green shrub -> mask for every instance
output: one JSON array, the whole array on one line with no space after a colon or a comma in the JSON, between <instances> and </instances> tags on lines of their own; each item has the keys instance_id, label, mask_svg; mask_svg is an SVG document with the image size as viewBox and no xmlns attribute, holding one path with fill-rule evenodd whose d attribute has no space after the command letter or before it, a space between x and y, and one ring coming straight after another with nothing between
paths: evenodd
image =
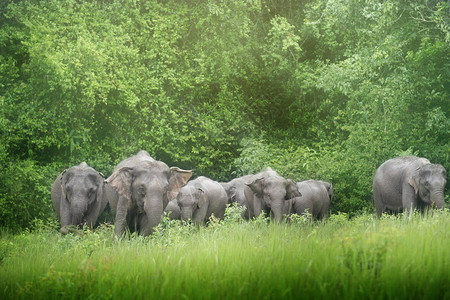
<instances>
[{"instance_id":1,"label":"green shrub","mask_svg":"<svg viewBox=\"0 0 450 300\"><path fill-rule=\"evenodd\" d=\"M56 165L39 166L35 161L28 160L12 162L6 164L3 170L2 179L0 183L0 227L8 227L15 230L30 227L35 219L45 220L51 217L55 217L51 201L50 192L51 185L56 178L55 171Z\"/></svg>"}]
</instances>

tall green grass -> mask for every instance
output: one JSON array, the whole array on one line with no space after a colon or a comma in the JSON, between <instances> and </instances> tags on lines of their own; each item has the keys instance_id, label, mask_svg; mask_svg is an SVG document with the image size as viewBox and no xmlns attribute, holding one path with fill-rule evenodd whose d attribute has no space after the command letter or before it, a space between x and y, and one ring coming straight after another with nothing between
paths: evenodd
<instances>
[{"instance_id":1,"label":"tall green grass","mask_svg":"<svg viewBox=\"0 0 450 300\"><path fill-rule=\"evenodd\" d=\"M367 214L348 220L346 215L332 215L327 221L311 223L301 217L288 224L272 224L262 217L250 223L231 217L223 222L212 221L208 227L183 226L165 219L153 236L146 238L135 236L129 239L114 242L111 227L104 226L94 232L86 231L79 235L60 236L55 230L40 229L17 235L2 232L0 247L0 298L5 299L232 299L292 299L305 298L326 299L330 298L357 299L450 299L450 213L436 212L430 216L396 217L389 216L379 220Z\"/></svg>"}]
</instances>

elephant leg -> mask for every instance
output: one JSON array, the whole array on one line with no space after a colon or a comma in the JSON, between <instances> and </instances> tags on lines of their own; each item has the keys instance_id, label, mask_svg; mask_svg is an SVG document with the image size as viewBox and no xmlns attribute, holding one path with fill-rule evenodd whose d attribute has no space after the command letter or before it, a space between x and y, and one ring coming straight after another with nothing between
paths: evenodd
<instances>
[{"instance_id":1,"label":"elephant leg","mask_svg":"<svg viewBox=\"0 0 450 300\"><path fill-rule=\"evenodd\" d=\"M327 217L328 211L328 206L327 206L323 208L322 209L319 215L318 214L318 219L322 219Z\"/></svg>"},{"instance_id":2,"label":"elephant leg","mask_svg":"<svg viewBox=\"0 0 450 300\"><path fill-rule=\"evenodd\" d=\"M120 236L123 234L127 225L128 207L128 201L125 197L120 197L118 202L116 214L115 225L114 231L115 235Z\"/></svg>"},{"instance_id":3,"label":"elephant leg","mask_svg":"<svg viewBox=\"0 0 450 300\"><path fill-rule=\"evenodd\" d=\"M145 213L140 215L137 221L138 223L139 233L142 235L147 236L151 234L152 233L152 229L149 225L149 220L146 214Z\"/></svg>"},{"instance_id":4,"label":"elephant leg","mask_svg":"<svg viewBox=\"0 0 450 300\"><path fill-rule=\"evenodd\" d=\"M385 209L384 206L382 197L381 188L377 185L374 184L373 190L374 196L374 202L376 210L377 217L380 218Z\"/></svg>"},{"instance_id":5,"label":"elephant leg","mask_svg":"<svg viewBox=\"0 0 450 300\"><path fill-rule=\"evenodd\" d=\"M257 217L261 214L263 210L262 203L261 204L262 200L263 199L259 199L256 195L254 195L253 200L253 217Z\"/></svg>"},{"instance_id":6,"label":"elephant leg","mask_svg":"<svg viewBox=\"0 0 450 300\"><path fill-rule=\"evenodd\" d=\"M408 215L411 215L417 207L417 198L413 188L405 185L402 191L402 206L404 210L404 211L408 213Z\"/></svg>"},{"instance_id":7,"label":"elephant leg","mask_svg":"<svg viewBox=\"0 0 450 300\"><path fill-rule=\"evenodd\" d=\"M101 205L101 203L96 203L94 207L91 209L86 217L86 223L89 227L89 228L93 229L97 221L98 217L100 213Z\"/></svg>"},{"instance_id":8,"label":"elephant leg","mask_svg":"<svg viewBox=\"0 0 450 300\"><path fill-rule=\"evenodd\" d=\"M248 220L249 218L248 209L244 207L245 209L242 211L241 216L243 219Z\"/></svg>"}]
</instances>

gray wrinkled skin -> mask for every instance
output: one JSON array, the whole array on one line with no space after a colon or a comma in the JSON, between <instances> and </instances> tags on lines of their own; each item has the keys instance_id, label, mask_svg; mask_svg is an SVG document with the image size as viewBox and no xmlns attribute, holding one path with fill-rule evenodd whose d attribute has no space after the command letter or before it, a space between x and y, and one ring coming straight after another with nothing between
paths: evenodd
<instances>
[{"instance_id":1,"label":"gray wrinkled skin","mask_svg":"<svg viewBox=\"0 0 450 300\"><path fill-rule=\"evenodd\" d=\"M177 203L180 209L181 215L181 219L186 221L190 219L196 224L200 224L206 221L214 214L215 217L219 219L223 219L228 200L226 192L221 184L206 177L201 176L191 181L182 188L177 196Z\"/></svg>"},{"instance_id":2,"label":"gray wrinkled skin","mask_svg":"<svg viewBox=\"0 0 450 300\"><path fill-rule=\"evenodd\" d=\"M183 170L176 167L169 168L164 162L155 160L145 151L141 151L133 156L124 160L117 165L113 173L107 180L108 184L116 191L116 196L109 199L112 209L116 212L115 227L114 231L116 236L122 236L128 227L130 231L137 232L142 235L146 236L152 233L154 227L160 223L163 212L170 199L175 198L179 191L187 182L192 175L192 171L188 170Z\"/></svg>"},{"instance_id":3,"label":"gray wrinkled skin","mask_svg":"<svg viewBox=\"0 0 450 300\"><path fill-rule=\"evenodd\" d=\"M257 217L264 211L267 215L271 215L274 220L278 222L282 220L285 203L285 201L295 197L299 197L302 195L298 190L294 181L282 177L275 171L269 167L250 178L245 187L244 192L246 200L249 218Z\"/></svg>"},{"instance_id":4,"label":"gray wrinkled skin","mask_svg":"<svg viewBox=\"0 0 450 300\"><path fill-rule=\"evenodd\" d=\"M98 217L103 211L108 202L107 198L108 194L112 192L109 187L105 184L105 180L103 175L83 162L79 165L70 168L61 173L54 182L51 189L51 196L54 209L57 216L61 224L60 233L67 234L71 230L67 229L72 225L76 226L85 223L92 229L96 222Z\"/></svg>"},{"instance_id":5,"label":"gray wrinkled skin","mask_svg":"<svg viewBox=\"0 0 450 300\"><path fill-rule=\"evenodd\" d=\"M443 166L436 164L431 164L429 160L412 156L407 156L390 159L383 163L377 170L374 177L373 185L374 200L378 218L387 210L392 210L397 211L404 210L410 213L417 208L421 208L436 207L442 209L444 206L444 190L446 183L446 171Z\"/></svg>"},{"instance_id":6,"label":"gray wrinkled skin","mask_svg":"<svg viewBox=\"0 0 450 300\"><path fill-rule=\"evenodd\" d=\"M181 220L181 213L180 208L177 203L177 199L175 198L168 203L168 204L164 211L169 217L170 220Z\"/></svg>"},{"instance_id":7,"label":"gray wrinkled skin","mask_svg":"<svg viewBox=\"0 0 450 300\"><path fill-rule=\"evenodd\" d=\"M285 209L284 211L285 215L297 214L300 215L305 214L306 210L314 219L321 219L326 217L328 212L329 206L333 196L333 188L331 183L322 181L312 180L308 180L306 181L298 182L296 185L302 196L293 198L285 202Z\"/></svg>"},{"instance_id":8,"label":"gray wrinkled skin","mask_svg":"<svg viewBox=\"0 0 450 300\"><path fill-rule=\"evenodd\" d=\"M249 219L249 213L247 207L248 207L245 195L246 182L251 182L256 175L247 175L242 177L236 178L227 183L221 183L225 190L227 194L228 200L228 204L238 203L242 207L246 207L242 214L243 219Z\"/></svg>"}]
</instances>

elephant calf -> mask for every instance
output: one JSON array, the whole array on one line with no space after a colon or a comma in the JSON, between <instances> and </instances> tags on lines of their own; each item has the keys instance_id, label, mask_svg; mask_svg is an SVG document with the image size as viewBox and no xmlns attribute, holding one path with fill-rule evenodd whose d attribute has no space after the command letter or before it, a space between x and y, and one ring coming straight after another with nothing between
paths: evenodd
<instances>
[{"instance_id":1,"label":"elephant calf","mask_svg":"<svg viewBox=\"0 0 450 300\"><path fill-rule=\"evenodd\" d=\"M244 191L245 191L246 183L251 181L255 175L247 175L242 177L236 178L227 183L221 183L225 190L227 194L229 204L237 203L246 209L242 212L242 217L245 219L249 219L249 213L247 207L247 203Z\"/></svg>"},{"instance_id":2,"label":"elephant calf","mask_svg":"<svg viewBox=\"0 0 450 300\"><path fill-rule=\"evenodd\" d=\"M407 156L390 159L383 163L376 171L373 182L373 193L377 216L381 217L382 213L387 210L404 210L411 212L418 207L426 207L435 206L438 208L444 208L444 190L446 183L446 170L442 165L436 164L431 164L428 159L411 156Z\"/></svg>"},{"instance_id":3,"label":"elephant calf","mask_svg":"<svg viewBox=\"0 0 450 300\"><path fill-rule=\"evenodd\" d=\"M175 198L169 202L164 211L164 213L168 214L171 221L172 220L181 220L181 211L179 205L178 207L177 199Z\"/></svg>"},{"instance_id":4,"label":"elephant calf","mask_svg":"<svg viewBox=\"0 0 450 300\"><path fill-rule=\"evenodd\" d=\"M108 198L107 194L112 192L105 182L104 176L83 162L80 165L72 167L62 172L57 178L53 184L51 190L51 196L54 209L61 224L60 232L64 234L70 233L66 226L73 225L79 225L85 222L91 229L95 224L98 217L103 211L108 202Z\"/></svg>"},{"instance_id":5,"label":"elephant calf","mask_svg":"<svg viewBox=\"0 0 450 300\"><path fill-rule=\"evenodd\" d=\"M177 196L177 203L180 209L182 219L186 221L190 219L196 224L199 224L209 219L213 215L219 219L223 219L227 202L227 193L221 184L206 177L201 176L187 183L187 185L181 188Z\"/></svg>"},{"instance_id":6,"label":"elephant calf","mask_svg":"<svg viewBox=\"0 0 450 300\"><path fill-rule=\"evenodd\" d=\"M284 213L287 215L296 214L301 215L307 212L315 219L321 219L326 217L328 212L329 206L333 196L333 188L331 183L322 181L309 180L296 183L297 188L302 195L301 197L296 197L289 200L285 203Z\"/></svg>"}]
</instances>

